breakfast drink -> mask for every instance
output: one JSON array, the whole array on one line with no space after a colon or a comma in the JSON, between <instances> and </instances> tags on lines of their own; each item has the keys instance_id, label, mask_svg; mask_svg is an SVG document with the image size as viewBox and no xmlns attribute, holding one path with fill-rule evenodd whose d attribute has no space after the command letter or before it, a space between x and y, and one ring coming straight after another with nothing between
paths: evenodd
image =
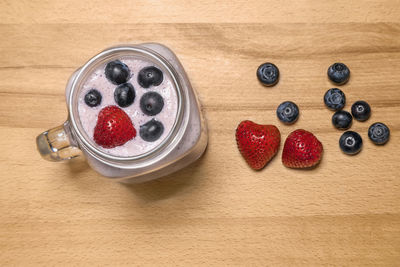
<instances>
[{"instance_id":1,"label":"breakfast drink","mask_svg":"<svg viewBox=\"0 0 400 267\"><path fill-rule=\"evenodd\" d=\"M119 182L130 183L142 182L170 174L192 163L202 155L207 145L207 127L195 92L182 65L174 53L164 45L153 43L135 45L125 45L108 48L93 57L71 75L66 87L66 99L69 118L61 125L44 132L37 137L36 141L38 150L44 159L52 161L68 160L83 155L90 166L100 174Z\"/></svg>"}]
</instances>

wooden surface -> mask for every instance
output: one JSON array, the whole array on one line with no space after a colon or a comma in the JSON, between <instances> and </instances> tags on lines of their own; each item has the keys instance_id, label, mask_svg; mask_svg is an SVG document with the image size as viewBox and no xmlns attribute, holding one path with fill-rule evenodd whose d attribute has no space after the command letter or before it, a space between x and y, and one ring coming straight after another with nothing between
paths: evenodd
<instances>
[{"instance_id":1,"label":"wooden surface","mask_svg":"<svg viewBox=\"0 0 400 267\"><path fill-rule=\"evenodd\" d=\"M210 1L80 1L0 1L0 266L60 265L215 266L318 266L323 265L346 266L399 266L400 258L400 2L395 0L377 1L287 1ZM63 122L67 116L64 95L65 84L70 74L92 56L107 47L122 43L139 43L149 41L162 42L177 53L201 99L209 128L209 146L203 158L191 166L163 179L143 184L127 186L103 179L80 160L57 164L42 160L36 150L35 137L40 133ZM280 162L281 152L263 171L255 172L249 169L237 150L233 135L237 124L245 119L279 126L283 141L293 129L303 128L314 132L324 145L325 153L320 167L310 171L286 169ZM337 144L341 131L334 130L330 122L332 113L324 107L322 100L324 92L333 85L325 77L328 65L340 60L350 67L352 75L349 83L342 87L347 97L346 111L359 98L371 103L373 114L366 123L354 122L352 129L359 132L364 140L364 149L358 156L350 157L342 154ZM270 60L280 67L281 79L277 86L270 88L261 87L254 76L257 66ZM293 100L301 108L301 117L294 126L285 126L278 122L274 110L283 100ZM391 130L391 141L383 147L374 146L367 138L367 127L376 120L387 123Z\"/></svg>"}]
</instances>

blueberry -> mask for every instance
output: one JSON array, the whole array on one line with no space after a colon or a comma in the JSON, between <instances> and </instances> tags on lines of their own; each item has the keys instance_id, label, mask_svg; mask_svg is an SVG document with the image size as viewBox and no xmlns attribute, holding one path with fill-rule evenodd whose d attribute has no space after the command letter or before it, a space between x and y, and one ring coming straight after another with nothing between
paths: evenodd
<instances>
[{"instance_id":1,"label":"blueberry","mask_svg":"<svg viewBox=\"0 0 400 267\"><path fill-rule=\"evenodd\" d=\"M278 82L279 78L279 70L276 65L275 65L271 63L265 63L261 65L260 65L257 70L257 77L258 79L263 85L268 86L272 86L276 84Z\"/></svg>"},{"instance_id":2,"label":"blueberry","mask_svg":"<svg viewBox=\"0 0 400 267\"><path fill-rule=\"evenodd\" d=\"M161 70L153 66L149 66L151 67L146 67L140 70L139 74L138 75L138 82L143 88L147 88L153 85L153 86L157 86L161 84L163 80L163 74Z\"/></svg>"},{"instance_id":3,"label":"blueberry","mask_svg":"<svg viewBox=\"0 0 400 267\"><path fill-rule=\"evenodd\" d=\"M148 142L153 142L157 140L163 134L164 128L163 124L161 122L157 121L154 118L146 123L140 126L140 130L139 132L142 139Z\"/></svg>"},{"instance_id":4,"label":"blueberry","mask_svg":"<svg viewBox=\"0 0 400 267\"><path fill-rule=\"evenodd\" d=\"M94 89L90 89L85 95L84 100L87 105L91 107L94 107L100 105L102 99L102 95L101 94L98 90Z\"/></svg>"},{"instance_id":5,"label":"blueberry","mask_svg":"<svg viewBox=\"0 0 400 267\"><path fill-rule=\"evenodd\" d=\"M135 91L133 86L129 83L125 83L120 85L115 89L114 94L114 99L117 104L121 107L127 107L131 105L134 101L135 97Z\"/></svg>"},{"instance_id":6,"label":"blueberry","mask_svg":"<svg viewBox=\"0 0 400 267\"><path fill-rule=\"evenodd\" d=\"M279 120L284 123L288 124L292 124L295 123L298 118L299 114L299 110L298 106L294 103L290 101L285 101L279 105L276 112Z\"/></svg>"},{"instance_id":7,"label":"blueberry","mask_svg":"<svg viewBox=\"0 0 400 267\"><path fill-rule=\"evenodd\" d=\"M141 109L146 115L153 116L159 113L162 109L164 105L164 103L163 99L161 95L155 92L147 92L141 97L140 104Z\"/></svg>"},{"instance_id":8,"label":"blueberry","mask_svg":"<svg viewBox=\"0 0 400 267\"><path fill-rule=\"evenodd\" d=\"M108 63L105 68L105 75L108 80L112 83L116 85L122 84L127 82L129 80L130 76L130 71L127 65L118 60L116 60Z\"/></svg>"},{"instance_id":9,"label":"blueberry","mask_svg":"<svg viewBox=\"0 0 400 267\"><path fill-rule=\"evenodd\" d=\"M331 81L339 85L345 84L349 79L350 75L350 71L346 65L342 63L335 63L329 67L328 70L328 76Z\"/></svg>"},{"instance_id":10,"label":"blueberry","mask_svg":"<svg viewBox=\"0 0 400 267\"><path fill-rule=\"evenodd\" d=\"M353 155L358 153L362 148L362 139L360 135L356 132L352 131L347 131L342 134L342 135L339 140L339 145L342 151L346 154Z\"/></svg>"},{"instance_id":11,"label":"blueberry","mask_svg":"<svg viewBox=\"0 0 400 267\"><path fill-rule=\"evenodd\" d=\"M324 102L327 107L332 110L338 110L342 109L345 105L346 100L345 95L342 90L341 90L337 88L331 88L325 93L324 98Z\"/></svg>"},{"instance_id":12,"label":"blueberry","mask_svg":"<svg viewBox=\"0 0 400 267\"><path fill-rule=\"evenodd\" d=\"M371 114L371 109L368 103L364 101L357 101L352 105L351 110L351 112L354 118L355 119L359 121L367 121Z\"/></svg>"},{"instance_id":13,"label":"blueberry","mask_svg":"<svg viewBox=\"0 0 400 267\"><path fill-rule=\"evenodd\" d=\"M389 139L390 135L390 131L388 127L385 124L378 122L373 124L369 127L368 134L368 135L370 139L374 144L381 145L385 144Z\"/></svg>"},{"instance_id":14,"label":"blueberry","mask_svg":"<svg viewBox=\"0 0 400 267\"><path fill-rule=\"evenodd\" d=\"M341 110L336 112L335 112L333 116L332 117L332 123L335 128L343 130L349 129L352 123L352 116L349 112Z\"/></svg>"}]
</instances>

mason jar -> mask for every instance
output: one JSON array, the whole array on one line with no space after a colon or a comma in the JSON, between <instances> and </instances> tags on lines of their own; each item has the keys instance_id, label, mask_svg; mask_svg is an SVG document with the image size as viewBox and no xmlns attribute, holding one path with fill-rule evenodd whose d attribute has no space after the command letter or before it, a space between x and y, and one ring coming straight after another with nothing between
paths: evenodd
<instances>
[{"instance_id":1,"label":"mason jar","mask_svg":"<svg viewBox=\"0 0 400 267\"><path fill-rule=\"evenodd\" d=\"M206 149L207 143L207 129L205 120L202 114L199 101L180 62L174 53L166 46L156 43L146 43L137 45L125 45L109 48L98 54L73 73L66 86L66 99L68 110L68 119L62 125L44 132L38 136L36 140L38 150L44 159L51 161L60 161L67 160L83 155L91 167L100 174L116 181L129 183L146 181L170 174L184 167L198 159ZM136 132L136 136L122 145L111 148L99 145L94 137L96 133L102 110L111 106L129 117ZM115 96L118 85L108 82L104 70L108 62L118 61L124 63L130 70L129 82L134 90L135 98L132 105L119 108ZM163 74L163 81L160 85L142 89L137 68L147 67L156 67ZM156 92L163 100L163 110L156 115L147 116L143 111L142 99L147 92ZM159 121L163 130L158 140L147 142L146 127L146 120L152 123ZM102 102L98 107L85 106L85 94L95 86L102 96ZM153 126L151 134L155 133Z\"/></svg>"}]
</instances>

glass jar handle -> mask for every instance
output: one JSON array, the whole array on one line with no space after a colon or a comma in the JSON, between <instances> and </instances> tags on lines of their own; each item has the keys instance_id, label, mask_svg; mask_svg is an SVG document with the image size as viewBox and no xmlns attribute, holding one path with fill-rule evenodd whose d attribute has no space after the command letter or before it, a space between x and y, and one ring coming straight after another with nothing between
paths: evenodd
<instances>
[{"instance_id":1,"label":"glass jar handle","mask_svg":"<svg viewBox=\"0 0 400 267\"><path fill-rule=\"evenodd\" d=\"M37 148L39 152L43 158L49 161L59 161L71 159L81 155L81 150L75 145L71 143L71 134L69 128L69 123L67 120L63 125L56 127L44 132L37 136L36 140Z\"/></svg>"}]
</instances>

